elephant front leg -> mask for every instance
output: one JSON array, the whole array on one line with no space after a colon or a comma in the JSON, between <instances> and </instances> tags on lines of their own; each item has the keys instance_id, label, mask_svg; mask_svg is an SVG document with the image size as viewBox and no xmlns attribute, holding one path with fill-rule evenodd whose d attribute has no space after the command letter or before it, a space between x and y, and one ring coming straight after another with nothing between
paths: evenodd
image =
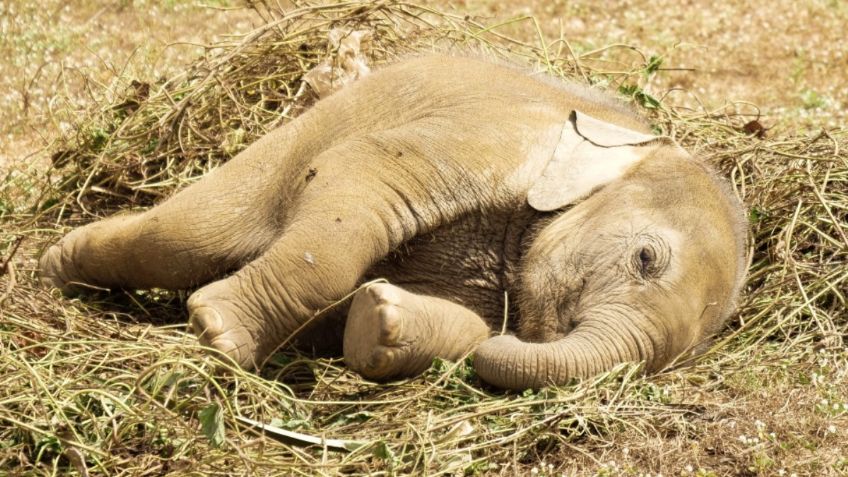
<instances>
[{"instance_id":1,"label":"elephant front leg","mask_svg":"<svg viewBox=\"0 0 848 477\"><path fill-rule=\"evenodd\" d=\"M379 380L415 376L428 368L435 357L456 361L489 337L490 329L478 315L462 306L443 299L411 293L390 284L375 284L361 290L355 295L349 311L344 338L344 355L347 366L369 379Z\"/></svg>"},{"instance_id":2,"label":"elephant front leg","mask_svg":"<svg viewBox=\"0 0 848 477\"><path fill-rule=\"evenodd\" d=\"M428 130L428 124L410 123L401 127L347 141L321 153L310 162L313 172L294 201L280 236L263 254L229 277L197 290L188 303L192 328L202 342L223 352L244 367L259 367L273 351L290 340L303 324L324 310L342 301L360 282L367 271L391 252L414 237L433 231L465 214L484 208L483 199L473 193L459 194L455 191L483 189L465 169L455 165L456 158L445 157L452 148L434 143L438 131ZM428 305L421 308L434 310L421 316L450 316L443 306Z\"/></svg>"}]
</instances>

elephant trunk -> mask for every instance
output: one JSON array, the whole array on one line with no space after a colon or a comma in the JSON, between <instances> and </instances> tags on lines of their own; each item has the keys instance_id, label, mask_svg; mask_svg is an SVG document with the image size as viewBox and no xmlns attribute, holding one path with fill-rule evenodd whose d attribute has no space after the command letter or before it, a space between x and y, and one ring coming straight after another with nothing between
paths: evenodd
<instances>
[{"instance_id":1,"label":"elephant trunk","mask_svg":"<svg viewBox=\"0 0 848 477\"><path fill-rule=\"evenodd\" d=\"M645 361L651 367L655 355L654 342L648 329L641 328L635 322L600 318L583 320L573 331L560 340L544 343L523 342L514 336L505 335L494 337L482 343L475 352L474 365L476 372L483 380L500 388L519 390L530 388L538 389L548 385L563 385L573 378L586 378L603 372L620 363Z\"/></svg>"}]
</instances>

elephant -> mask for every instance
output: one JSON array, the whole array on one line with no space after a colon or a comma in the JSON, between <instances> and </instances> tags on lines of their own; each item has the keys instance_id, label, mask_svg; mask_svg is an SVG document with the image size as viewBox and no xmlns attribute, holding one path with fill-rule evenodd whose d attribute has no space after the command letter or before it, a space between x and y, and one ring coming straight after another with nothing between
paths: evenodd
<instances>
[{"instance_id":1,"label":"elephant","mask_svg":"<svg viewBox=\"0 0 848 477\"><path fill-rule=\"evenodd\" d=\"M73 230L43 253L39 265L42 283L71 294L89 287L196 289L188 298L189 325L200 341L247 369L259 368L281 345L329 343L339 347L349 368L374 381L414 376L426 370L436 357L454 361L472 352L474 370L487 384L506 389L543 388L597 375L621 363L643 363L645 373L660 371L682 356L697 354L734 311L747 268L747 227L743 205L725 179L666 136L658 136L631 106L591 87L575 85L513 65L477 57L431 54L401 59L321 99L300 116L263 136L223 165L147 211L117 215Z\"/></svg>"}]
</instances>

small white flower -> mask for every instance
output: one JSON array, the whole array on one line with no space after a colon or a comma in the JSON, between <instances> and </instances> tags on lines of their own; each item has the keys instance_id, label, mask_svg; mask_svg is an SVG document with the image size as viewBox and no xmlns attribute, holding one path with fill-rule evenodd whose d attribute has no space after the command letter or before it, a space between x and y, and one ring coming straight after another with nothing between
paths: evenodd
<instances>
[{"instance_id":1,"label":"small white flower","mask_svg":"<svg viewBox=\"0 0 848 477\"><path fill-rule=\"evenodd\" d=\"M835 425L831 424L832 425L829 425L827 429L828 433L834 434L837 432L837 428Z\"/></svg>"},{"instance_id":2,"label":"small white flower","mask_svg":"<svg viewBox=\"0 0 848 477\"><path fill-rule=\"evenodd\" d=\"M531 467L530 474L533 475L537 475L539 473L539 469L537 467L533 467L532 469Z\"/></svg>"},{"instance_id":3,"label":"small white flower","mask_svg":"<svg viewBox=\"0 0 848 477\"><path fill-rule=\"evenodd\" d=\"M685 470L689 473L693 472L694 469L692 465L686 465L685 468Z\"/></svg>"}]
</instances>

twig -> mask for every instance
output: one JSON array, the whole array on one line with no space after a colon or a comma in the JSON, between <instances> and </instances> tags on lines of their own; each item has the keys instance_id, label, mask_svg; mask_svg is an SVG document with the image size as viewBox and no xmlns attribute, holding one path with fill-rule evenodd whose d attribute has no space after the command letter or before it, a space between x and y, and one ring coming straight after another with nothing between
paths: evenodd
<instances>
[{"instance_id":1,"label":"twig","mask_svg":"<svg viewBox=\"0 0 848 477\"><path fill-rule=\"evenodd\" d=\"M4 272L8 272L8 279L6 288L4 292L0 298L0 308L9 297L14 289L17 283L16 276L15 267L13 262L7 262L4 266Z\"/></svg>"}]
</instances>

